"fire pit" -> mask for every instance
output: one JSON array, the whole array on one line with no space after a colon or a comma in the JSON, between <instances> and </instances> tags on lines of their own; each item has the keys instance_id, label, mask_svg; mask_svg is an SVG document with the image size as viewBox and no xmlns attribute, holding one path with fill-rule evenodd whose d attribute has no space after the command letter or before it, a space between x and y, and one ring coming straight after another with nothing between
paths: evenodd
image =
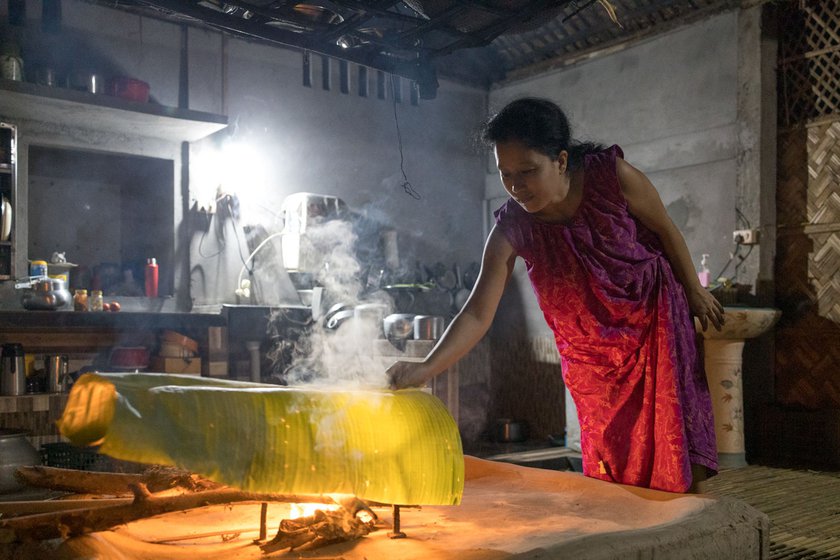
<instances>
[{"instance_id":1,"label":"fire pit","mask_svg":"<svg viewBox=\"0 0 840 560\"><path fill-rule=\"evenodd\" d=\"M768 518L740 501L715 499L707 496L673 494L612 484L573 473L531 468L465 457L466 481L462 503L458 506L428 506L406 509L402 524L409 538L392 540L383 528L390 525L390 508L375 506L380 528L359 539L330 545L314 551L277 550L267 553L253 542L258 536L260 505L212 506L139 520L111 530L67 539L50 557L71 559L88 557L173 560L192 557L213 560L275 558L307 558L357 560L457 560L493 560L509 558L596 560L657 557L673 559L767 558ZM267 513L269 528L288 516L289 504L269 504Z\"/></svg>"},{"instance_id":2,"label":"fire pit","mask_svg":"<svg viewBox=\"0 0 840 560\"><path fill-rule=\"evenodd\" d=\"M100 448L118 458L178 465L207 477L210 486L177 495L150 491L153 482L130 481L133 499L87 512L52 512L50 517L0 519L0 538L20 556L82 557L243 559L271 557L366 559L461 559L538 558L615 559L631 557L706 558L759 558L768 555L768 518L741 502L628 487L587 478L580 474L530 468L463 457L454 422L437 399L420 391L380 392L376 394L291 392L254 384L238 384L188 377L121 374L89 377L76 385L60 424L63 433L74 439L102 443ZM208 425L237 421L241 441L215 435ZM322 431L325 419L342 434L339 445ZM305 502L312 511L291 512ZM214 387L192 387L198 382L213 382ZM402 512L391 504L406 504ZM402 530L408 538L394 539Z\"/></svg>"}]
</instances>

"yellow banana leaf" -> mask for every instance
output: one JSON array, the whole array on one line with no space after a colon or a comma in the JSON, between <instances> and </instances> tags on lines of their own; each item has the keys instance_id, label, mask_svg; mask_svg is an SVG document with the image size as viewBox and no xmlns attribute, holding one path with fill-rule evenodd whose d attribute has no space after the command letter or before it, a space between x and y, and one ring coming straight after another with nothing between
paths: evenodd
<instances>
[{"instance_id":1,"label":"yellow banana leaf","mask_svg":"<svg viewBox=\"0 0 840 560\"><path fill-rule=\"evenodd\" d=\"M455 505L461 502L464 474L463 452L457 426L440 399L419 390L388 391L384 390L333 391L322 389L297 388L178 375L126 373L84 374L74 385L59 424L60 432L76 445L100 445L99 452L122 460L176 466L245 491L318 494L353 494L360 498L383 503L425 505Z\"/></svg>"}]
</instances>

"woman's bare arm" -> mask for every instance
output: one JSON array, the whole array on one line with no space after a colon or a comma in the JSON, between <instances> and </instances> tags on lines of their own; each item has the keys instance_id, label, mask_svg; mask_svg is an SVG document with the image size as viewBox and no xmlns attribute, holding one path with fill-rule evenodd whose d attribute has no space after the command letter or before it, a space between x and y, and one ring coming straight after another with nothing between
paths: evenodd
<instances>
[{"instance_id":1,"label":"woman's bare arm","mask_svg":"<svg viewBox=\"0 0 840 560\"><path fill-rule=\"evenodd\" d=\"M455 317L438 342L423 362L396 362L387 370L392 388L400 388L420 385L449 368L479 342L491 325L500 300L513 269L516 255L513 248L503 234L494 226L485 245L480 272L470 295L463 308Z\"/></svg>"},{"instance_id":2,"label":"woman's bare arm","mask_svg":"<svg viewBox=\"0 0 840 560\"><path fill-rule=\"evenodd\" d=\"M723 307L710 292L701 286L683 236L668 215L659 195L647 176L619 157L617 161L617 170L623 193L627 201L629 212L659 237L676 276L684 288L692 313L697 316L704 331L710 321L719 331L724 321Z\"/></svg>"}]
</instances>

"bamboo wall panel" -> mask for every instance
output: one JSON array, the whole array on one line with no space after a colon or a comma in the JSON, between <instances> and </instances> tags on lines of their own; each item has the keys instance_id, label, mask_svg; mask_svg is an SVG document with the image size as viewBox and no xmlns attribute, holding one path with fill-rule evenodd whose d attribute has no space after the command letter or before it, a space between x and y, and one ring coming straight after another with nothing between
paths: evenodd
<instances>
[{"instance_id":1,"label":"bamboo wall panel","mask_svg":"<svg viewBox=\"0 0 840 560\"><path fill-rule=\"evenodd\" d=\"M807 210L808 214L808 223L805 227L806 231L814 241L814 247L809 259L809 276L813 279L818 315L836 323L840 323L840 119L830 123L809 127L808 134L809 173Z\"/></svg>"},{"instance_id":2,"label":"bamboo wall panel","mask_svg":"<svg viewBox=\"0 0 840 560\"><path fill-rule=\"evenodd\" d=\"M776 303L784 312L775 333L776 398L779 403L814 408L840 408L840 3L836 0L818 0L805 2L789 2L779 6L779 62L778 66L779 100L778 176L776 202L778 231L775 269Z\"/></svg>"},{"instance_id":3,"label":"bamboo wall panel","mask_svg":"<svg viewBox=\"0 0 840 560\"><path fill-rule=\"evenodd\" d=\"M840 114L840 3L836 0L820 0L803 2L786 2L780 10L779 65L779 89L778 94L781 126L791 126L812 121L824 116Z\"/></svg>"},{"instance_id":4,"label":"bamboo wall panel","mask_svg":"<svg viewBox=\"0 0 840 560\"><path fill-rule=\"evenodd\" d=\"M776 331L776 391L779 402L805 406L809 408L840 407L840 120L787 131L779 137L779 181L777 187L777 215L779 226L776 263L776 284L777 304L783 311L782 320Z\"/></svg>"}]
</instances>

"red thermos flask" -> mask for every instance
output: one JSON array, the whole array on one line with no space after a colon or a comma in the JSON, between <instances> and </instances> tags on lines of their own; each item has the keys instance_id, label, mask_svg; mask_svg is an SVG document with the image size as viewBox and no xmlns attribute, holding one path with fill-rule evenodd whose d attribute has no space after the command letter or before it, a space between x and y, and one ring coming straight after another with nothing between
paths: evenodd
<instances>
[{"instance_id":1,"label":"red thermos flask","mask_svg":"<svg viewBox=\"0 0 840 560\"><path fill-rule=\"evenodd\" d=\"M145 291L146 297L153 298L158 297L158 288L159 272L158 265L155 258L148 258L145 270Z\"/></svg>"}]
</instances>

